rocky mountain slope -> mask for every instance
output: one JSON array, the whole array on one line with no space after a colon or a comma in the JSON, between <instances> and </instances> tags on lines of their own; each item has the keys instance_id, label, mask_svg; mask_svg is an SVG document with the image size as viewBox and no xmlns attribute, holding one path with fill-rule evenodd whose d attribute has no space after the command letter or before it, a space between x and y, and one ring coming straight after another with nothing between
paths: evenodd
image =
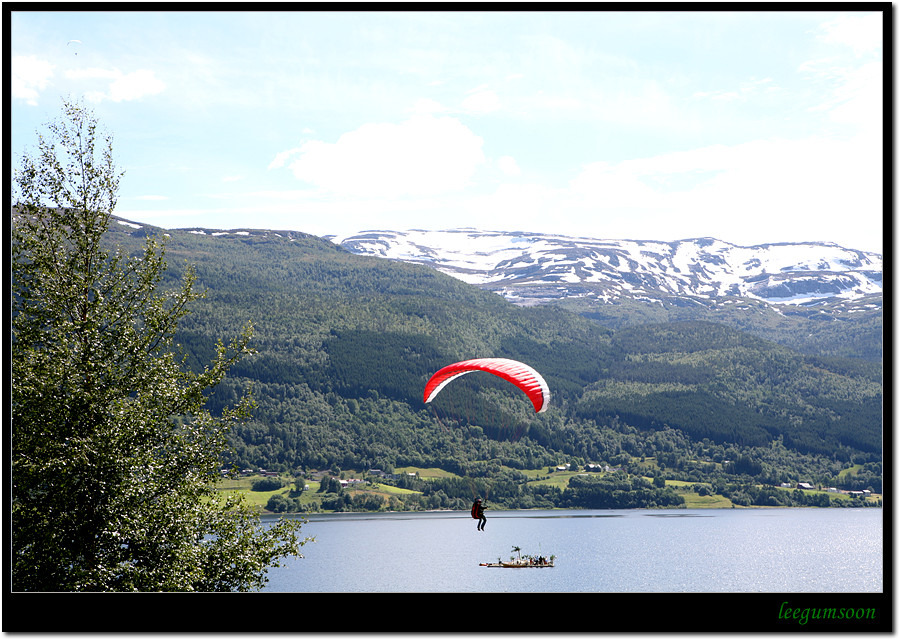
<instances>
[{"instance_id":1,"label":"rocky mountain slope","mask_svg":"<svg viewBox=\"0 0 900 640\"><path fill-rule=\"evenodd\" d=\"M780 305L809 305L827 301L875 306L882 292L882 256L842 247L832 243L781 243L743 247L707 237L668 242L579 238L545 234L479 231L470 228L441 231L368 231L331 240L354 253L425 264L464 281L499 293L514 302L526 304L582 295L606 302L624 297L654 299L684 297L709 301L739 297Z\"/></svg>"},{"instance_id":2,"label":"rocky mountain slope","mask_svg":"<svg viewBox=\"0 0 900 640\"><path fill-rule=\"evenodd\" d=\"M743 247L706 237L673 242L593 239L544 234L457 229L444 231L368 231L344 237L330 237L331 241L354 253L425 265L497 294L520 306L555 305L574 311L612 329L668 322L703 321L725 325L815 356L844 356L880 361L883 356L883 280L881 255L845 248L832 243L780 243Z\"/></svg>"},{"instance_id":3,"label":"rocky mountain slope","mask_svg":"<svg viewBox=\"0 0 900 640\"><path fill-rule=\"evenodd\" d=\"M851 357L879 361L883 358L882 256L823 243L773 244L743 247L708 238L666 242L592 239L517 232L496 232L459 229L444 231L368 231L344 237L329 236L325 244L352 254L428 266L457 280L499 294L517 306L556 305L574 311L611 329L665 322L714 322L770 340L810 355ZM255 229L217 229L187 228L169 231L213 239L244 239L251 242L300 241L313 236L295 231ZM116 217L113 227L138 236L149 231L143 226Z\"/></svg>"}]
</instances>

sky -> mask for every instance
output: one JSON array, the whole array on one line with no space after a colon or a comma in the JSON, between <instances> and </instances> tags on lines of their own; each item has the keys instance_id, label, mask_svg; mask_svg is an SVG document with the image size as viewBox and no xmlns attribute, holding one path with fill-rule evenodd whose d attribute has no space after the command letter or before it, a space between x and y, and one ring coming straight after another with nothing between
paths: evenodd
<instances>
[{"instance_id":1,"label":"sky","mask_svg":"<svg viewBox=\"0 0 900 640\"><path fill-rule=\"evenodd\" d=\"M604 239L663 240L709 237L744 246L782 242L824 241L882 254L884 209L883 14L879 11L821 11L830 5L815 3L810 11L640 11L497 11L12 11L8 40L11 173L36 146L38 132L60 116L63 98L83 101L112 136L117 166L124 171L115 215L164 228L275 229L341 237L369 229L475 229L559 234Z\"/></svg>"}]
</instances>

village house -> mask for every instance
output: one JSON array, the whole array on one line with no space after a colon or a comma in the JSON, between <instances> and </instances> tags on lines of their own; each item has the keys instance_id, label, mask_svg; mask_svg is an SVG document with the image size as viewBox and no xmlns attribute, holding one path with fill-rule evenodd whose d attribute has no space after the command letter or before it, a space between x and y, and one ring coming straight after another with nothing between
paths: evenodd
<instances>
[{"instance_id":1,"label":"village house","mask_svg":"<svg viewBox=\"0 0 900 640\"><path fill-rule=\"evenodd\" d=\"M397 479L397 474L391 474L387 473L380 469L369 469L366 473L371 476L378 477L384 479Z\"/></svg>"}]
</instances>

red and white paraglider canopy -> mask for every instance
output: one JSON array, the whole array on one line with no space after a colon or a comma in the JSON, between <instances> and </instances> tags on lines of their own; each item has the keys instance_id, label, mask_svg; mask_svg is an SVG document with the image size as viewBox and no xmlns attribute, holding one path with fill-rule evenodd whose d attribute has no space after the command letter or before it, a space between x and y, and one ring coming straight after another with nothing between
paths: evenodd
<instances>
[{"instance_id":1,"label":"red and white paraglider canopy","mask_svg":"<svg viewBox=\"0 0 900 640\"><path fill-rule=\"evenodd\" d=\"M445 386L458 377L474 371L482 371L493 374L510 382L523 391L531 401L534 406L535 412L540 413L546 411L550 396L549 387L541 375L533 368L521 362L503 358L479 358L459 362L446 366L435 373L426 384L424 392L424 403L430 403Z\"/></svg>"}]
</instances>

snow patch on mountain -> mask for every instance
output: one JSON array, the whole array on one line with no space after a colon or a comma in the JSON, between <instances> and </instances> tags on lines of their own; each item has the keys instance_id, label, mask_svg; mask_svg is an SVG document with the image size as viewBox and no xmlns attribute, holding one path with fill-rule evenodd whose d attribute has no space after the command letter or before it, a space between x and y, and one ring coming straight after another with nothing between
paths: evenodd
<instances>
[{"instance_id":1,"label":"snow patch on mountain","mask_svg":"<svg viewBox=\"0 0 900 640\"><path fill-rule=\"evenodd\" d=\"M609 240L535 233L483 231L469 228L438 231L418 230L399 231L375 230L330 239L353 253L424 264L466 282L493 290L517 302L576 295L591 295L611 300L620 295L681 296L700 298L746 297L781 304L806 304L839 298L855 299L882 292L882 255L845 248L833 243L776 243L743 247L709 237L670 241Z\"/></svg>"}]
</instances>

